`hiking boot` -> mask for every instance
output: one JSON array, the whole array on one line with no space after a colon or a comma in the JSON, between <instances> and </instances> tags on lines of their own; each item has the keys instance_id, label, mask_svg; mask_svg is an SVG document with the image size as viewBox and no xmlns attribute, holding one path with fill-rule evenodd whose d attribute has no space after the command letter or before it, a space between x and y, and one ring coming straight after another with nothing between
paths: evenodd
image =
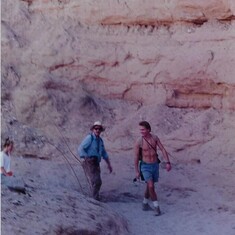
<instances>
[{"instance_id":1,"label":"hiking boot","mask_svg":"<svg viewBox=\"0 0 235 235\"><path fill-rule=\"evenodd\" d=\"M147 211L150 210L150 207L148 203L142 203L142 209L143 211Z\"/></svg>"},{"instance_id":2,"label":"hiking boot","mask_svg":"<svg viewBox=\"0 0 235 235\"><path fill-rule=\"evenodd\" d=\"M161 214L160 207L158 206L153 208L155 209L154 210L155 216L160 216Z\"/></svg>"}]
</instances>

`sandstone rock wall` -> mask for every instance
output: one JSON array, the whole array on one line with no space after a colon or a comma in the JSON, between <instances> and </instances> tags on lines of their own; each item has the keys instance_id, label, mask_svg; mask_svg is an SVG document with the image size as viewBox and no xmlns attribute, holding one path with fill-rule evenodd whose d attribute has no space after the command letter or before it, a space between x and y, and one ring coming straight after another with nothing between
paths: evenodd
<instances>
[{"instance_id":1,"label":"sandstone rock wall","mask_svg":"<svg viewBox=\"0 0 235 235\"><path fill-rule=\"evenodd\" d=\"M233 101L234 91L234 39L235 35L234 24L234 1L200 1L193 5L190 1L178 1L151 1L147 4L140 1L28 1L4 1L2 21L3 31L2 43L3 51L3 79L11 77L15 84L37 87L53 78L63 83L71 80L75 89L85 84L88 90L110 98L118 98L136 101L143 103L165 103L170 106L181 107L211 107L229 109L234 109ZM47 102L45 96L41 95L39 103ZM109 89L105 89L108 85Z\"/></svg>"},{"instance_id":2,"label":"sandstone rock wall","mask_svg":"<svg viewBox=\"0 0 235 235\"><path fill-rule=\"evenodd\" d=\"M234 19L235 5L233 0L214 0L193 2L188 0L168 1L110 1L40 0L17 1L9 0L2 0L2 108L4 112L2 123L4 132L12 128L8 123L16 123L14 120L36 127L47 127L47 133L53 133L51 127L53 123L63 126L68 131L79 126L85 132L95 119L101 119L109 125L121 123L127 114L134 113L139 109L147 105L165 105L173 108L214 109L227 111L235 109L234 97L235 93L235 26ZM69 132L70 138L75 138L76 133Z\"/></svg>"}]
</instances>

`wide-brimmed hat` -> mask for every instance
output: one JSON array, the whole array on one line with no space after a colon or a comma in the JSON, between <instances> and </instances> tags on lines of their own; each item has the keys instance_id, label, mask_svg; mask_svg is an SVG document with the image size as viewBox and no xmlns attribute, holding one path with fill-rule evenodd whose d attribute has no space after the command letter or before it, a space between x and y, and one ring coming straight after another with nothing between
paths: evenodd
<instances>
[{"instance_id":1,"label":"wide-brimmed hat","mask_svg":"<svg viewBox=\"0 0 235 235\"><path fill-rule=\"evenodd\" d=\"M92 131L94 128L98 126L99 127L100 127L102 132L105 131L105 128L100 121L95 121L92 127L91 128Z\"/></svg>"}]
</instances>

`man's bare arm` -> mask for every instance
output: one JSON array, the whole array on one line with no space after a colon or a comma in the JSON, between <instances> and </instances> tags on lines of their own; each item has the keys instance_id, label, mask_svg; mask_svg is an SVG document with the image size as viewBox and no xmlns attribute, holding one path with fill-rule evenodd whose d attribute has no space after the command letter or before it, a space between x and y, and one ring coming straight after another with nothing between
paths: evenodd
<instances>
[{"instance_id":1,"label":"man's bare arm","mask_svg":"<svg viewBox=\"0 0 235 235\"><path fill-rule=\"evenodd\" d=\"M138 179L140 177L139 164L139 146L140 148L138 141L135 145L134 149L135 153L135 157L134 162L135 166L136 176Z\"/></svg>"},{"instance_id":2,"label":"man's bare arm","mask_svg":"<svg viewBox=\"0 0 235 235\"><path fill-rule=\"evenodd\" d=\"M170 171L171 169L171 165L168 154L161 142L159 138L157 136L157 144L160 149L162 152L164 159L165 157L166 163L166 167L167 171Z\"/></svg>"}]
</instances>

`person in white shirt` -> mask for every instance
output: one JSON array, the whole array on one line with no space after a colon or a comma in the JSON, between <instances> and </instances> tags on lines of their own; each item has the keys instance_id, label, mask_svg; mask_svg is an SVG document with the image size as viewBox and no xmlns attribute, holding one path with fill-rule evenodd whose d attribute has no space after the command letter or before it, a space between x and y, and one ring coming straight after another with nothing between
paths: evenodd
<instances>
[{"instance_id":1,"label":"person in white shirt","mask_svg":"<svg viewBox=\"0 0 235 235\"><path fill-rule=\"evenodd\" d=\"M13 141L8 138L7 138L3 146L3 150L0 152L1 172L1 186L4 186L2 189L6 190L5 189L5 185L6 187L12 191L17 191L15 192L26 194L26 190L24 181L22 180L24 179L19 179L19 177L13 176L13 172L11 170L11 152L13 151L14 143Z\"/></svg>"},{"instance_id":2,"label":"person in white shirt","mask_svg":"<svg viewBox=\"0 0 235 235\"><path fill-rule=\"evenodd\" d=\"M13 174L13 172L11 170L11 160L10 155L12 151L14 146L14 142L8 138L5 141L4 146L3 144L3 149L0 153L1 170L1 179L3 175L4 176L12 176Z\"/></svg>"}]
</instances>

